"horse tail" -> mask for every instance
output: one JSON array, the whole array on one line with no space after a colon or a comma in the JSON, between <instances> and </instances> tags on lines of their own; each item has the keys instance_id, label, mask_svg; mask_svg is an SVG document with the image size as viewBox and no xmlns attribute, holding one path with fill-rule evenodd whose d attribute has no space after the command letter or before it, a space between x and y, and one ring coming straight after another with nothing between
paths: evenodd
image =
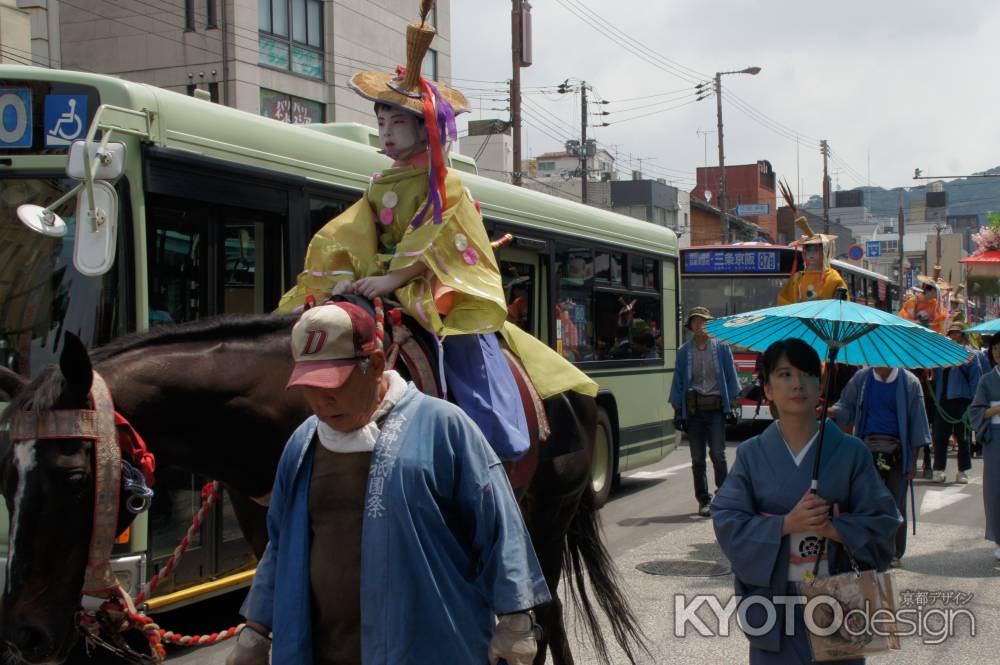
<instances>
[{"instance_id":1,"label":"horse tail","mask_svg":"<svg viewBox=\"0 0 1000 665\"><path fill-rule=\"evenodd\" d=\"M595 611L586 583L588 578L597 604L609 621L614 639L632 665L636 665L638 652L643 651L648 655L652 655L645 641L645 636L621 587L621 582L611 556L603 542L594 492L588 483L567 531L563 556L564 568L571 576L570 590L579 616L586 624L601 662L610 665L607 642Z\"/></svg>"}]
</instances>

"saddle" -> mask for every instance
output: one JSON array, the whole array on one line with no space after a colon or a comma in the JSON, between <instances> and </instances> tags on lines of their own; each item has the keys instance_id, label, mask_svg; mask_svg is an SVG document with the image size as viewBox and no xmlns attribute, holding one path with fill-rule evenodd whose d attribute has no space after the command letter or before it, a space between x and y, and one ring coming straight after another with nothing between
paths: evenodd
<instances>
[{"instance_id":1,"label":"saddle","mask_svg":"<svg viewBox=\"0 0 1000 665\"><path fill-rule=\"evenodd\" d=\"M449 399L442 391L441 380L441 357L436 339L398 306L384 311L384 348L386 352L386 368L395 369L401 362L410 379L421 392L438 398ZM504 463L512 487L517 491L526 488L535 472L543 452L540 445L546 441L551 433L551 428L543 401L520 360L504 343L501 336L500 345L517 385L528 427L530 446L527 452L518 460ZM364 309L377 319L374 307L367 299L355 295L335 296L333 300L346 300Z\"/></svg>"}]
</instances>

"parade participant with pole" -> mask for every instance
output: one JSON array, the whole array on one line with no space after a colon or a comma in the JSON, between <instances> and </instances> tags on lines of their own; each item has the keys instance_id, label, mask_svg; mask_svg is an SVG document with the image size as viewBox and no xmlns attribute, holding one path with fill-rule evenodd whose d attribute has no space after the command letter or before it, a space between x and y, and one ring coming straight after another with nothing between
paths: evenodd
<instances>
[{"instance_id":1,"label":"parade participant with pole","mask_svg":"<svg viewBox=\"0 0 1000 665\"><path fill-rule=\"evenodd\" d=\"M856 373L847 384L838 402L828 410L830 417L843 427L853 424L853 434L864 441L872 454L874 464L887 488L894 497L903 520L896 532L893 565L898 565L906 549L907 507L907 488L913 498L912 480L916 473L916 460L921 449L930 445L931 438L920 381L914 374L904 368L868 367Z\"/></svg>"},{"instance_id":2,"label":"parade participant with pole","mask_svg":"<svg viewBox=\"0 0 1000 665\"><path fill-rule=\"evenodd\" d=\"M839 271L831 267L830 262L833 257L836 236L814 233L805 216L796 216L795 222L805 235L789 244L793 247L802 247L803 270L798 270L798 256L789 279L777 298L777 305L784 305L813 300L835 299L838 288L848 289ZM787 205L792 209L792 215L798 215L794 199L786 183L782 182L780 186Z\"/></svg>"},{"instance_id":3,"label":"parade participant with pole","mask_svg":"<svg viewBox=\"0 0 1000 665\"><path fill-rule=\"evenodd\" d=\"M311 663L327 665L460 663L530 665L537 649L531 608L549 601L550 595L503 467L474 423L453 404L422 394L385 365L385 355L377 343L375 323L363 309L345 301L309 308L293 328L291 344L295 365L287 386L301 390L313 413L288 440L280 461L268 512L268 544L241 612L248 620L226 665L267 665L269 652L272 665Z\"/></svg>"},{"instance_id":4,"label":"parade participant with pole","mask_svg":"<svg viewBox=\"0 0 1000 665\"><path fill-rule=\"evenodd\" d=\"M954 482L964 484L969 483L968 472L971 468L971 450L968 425L968 409L982 376L982 370L977 353L968 344L965 324L954 323L949 326L948 337L970 351L970 359L965 363L956 367L935 368L933 379L935 414L933 430L934 455L933 460L934 480L942 483L946 481L945 471L950 440L953 432L958 444L958 471Z\"/></svg>"}]
</instances>

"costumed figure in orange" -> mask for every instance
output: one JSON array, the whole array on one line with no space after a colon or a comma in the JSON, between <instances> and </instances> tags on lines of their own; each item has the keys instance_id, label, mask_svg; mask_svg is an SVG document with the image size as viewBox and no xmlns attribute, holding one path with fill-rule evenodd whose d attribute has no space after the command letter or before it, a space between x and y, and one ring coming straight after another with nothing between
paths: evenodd
<instances>
[{"instance_id":1,"label":"costumed figure in orange","mask_svg":"<svg viewBox=\"0 0 1000 665\"><path fill-rule=\"evenodd\" d=\"M943 304L943 293L951 288L947 283L940 279L941 266L934 266L934 277L923 275L917 276L922 288L920 293L906 302L899 313L901 317L921 324L944 335L947 326L949 315L948 311Z\"/></svg>"},{"instance_id":2,"label":"costumed figure in orange","mask_svg":"<svg viewBox=\"0 0 1000 665\"><path fill-rule=\"evenodd\" d=\"M847 285L838 271L830 266L835 247L834 242L836 236L814 233L804 216L796 216L795 222L805 235L788 245L802 249L803 270L797 270L800 260L796 257L791 276L777 298L777 305L784 305L813 300L834 299L839 288L847 289ZM797 213L793 197L786 183L782 182L780 186L783 195L793 214Z\"/></svg>"}]
</instances>

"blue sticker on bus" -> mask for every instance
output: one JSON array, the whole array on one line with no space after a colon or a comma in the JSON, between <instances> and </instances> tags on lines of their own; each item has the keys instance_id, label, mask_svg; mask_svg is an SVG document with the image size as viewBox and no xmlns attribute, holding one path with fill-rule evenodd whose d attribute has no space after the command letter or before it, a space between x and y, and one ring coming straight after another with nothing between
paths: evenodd
<instances>
[{"instance_id":1,"label":"blue sticker on bus","mask_svg":"<svg viewBox=\"0 0 1000 665\"><path fill-rule=\"evenodd\" d=\"M73 141L85 138L87 127L87 95L46 95L44 105L44 115L45 147L68 147Z\"/></svg>"},{"instance_id":2,"label":"blue sticker on bus","mask_svg":"<svg viewBox=\"0 0 1000 665\"><path fill-rule=\"evenodd\" d=\"M0 148L32 148L32 98L30 89L0 88Z\"/></svg>"},{"instance_id":3,"label":"blue sticker on bus","mask_svg":"<svg viewBox=\"0 0 1000 665\"><path fill-rule=\"evenodd\" d=\"M723 250L689 250L684 255L684 271L691 273L774 273L780 272L780 250L741 250L737 251Z\"/></svg>"}]
</instances>

